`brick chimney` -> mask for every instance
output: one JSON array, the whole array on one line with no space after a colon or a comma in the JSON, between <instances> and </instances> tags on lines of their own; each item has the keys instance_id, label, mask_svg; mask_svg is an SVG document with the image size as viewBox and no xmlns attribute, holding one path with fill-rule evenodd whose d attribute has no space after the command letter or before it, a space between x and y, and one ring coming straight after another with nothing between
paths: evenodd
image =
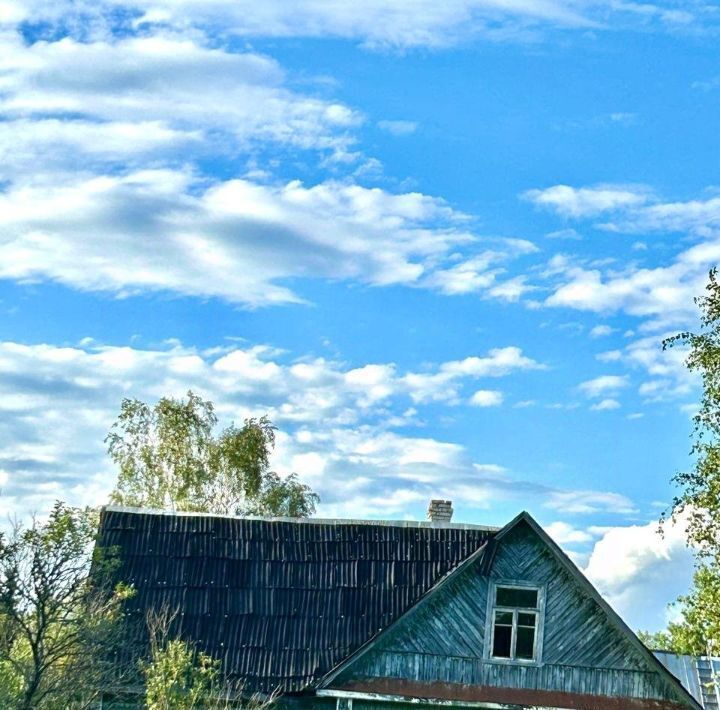
<instances>
[{"instance_id":1,"label":"brick chimney","mask_svg":"<svg viewBox=\"0 0 720 710\"><path fill-rule=\"evenodd\" d=\"M438 500L431 500L427 512L428 519L433 522L450 522L453 514L452 501Z\"/></svg>"}]
</instances>

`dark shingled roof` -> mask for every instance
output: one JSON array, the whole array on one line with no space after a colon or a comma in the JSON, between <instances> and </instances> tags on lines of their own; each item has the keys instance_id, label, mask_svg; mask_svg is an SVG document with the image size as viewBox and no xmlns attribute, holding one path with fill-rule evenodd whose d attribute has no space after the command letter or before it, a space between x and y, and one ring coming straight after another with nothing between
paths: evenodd
<instances>
[{"instance_id":1,"label":"dark shingled roof","mask_svg":"<svg viewBox=\"0 0 720 710\"><path fill-rule=\"evenodd\" d=\"M357 521L337 521L239 518L107 508L101 513L100 546L118 546L121 561L117 578L134 585L138 593L129 602L129 612L140 621L149 609L166 607L178 611L176 631L221 661L229 679L242 681L247 692L297 692L314 684L341 661L413 605L434 584L495 534L493 528L445 524Z\"/></svg>"}]
</instances>

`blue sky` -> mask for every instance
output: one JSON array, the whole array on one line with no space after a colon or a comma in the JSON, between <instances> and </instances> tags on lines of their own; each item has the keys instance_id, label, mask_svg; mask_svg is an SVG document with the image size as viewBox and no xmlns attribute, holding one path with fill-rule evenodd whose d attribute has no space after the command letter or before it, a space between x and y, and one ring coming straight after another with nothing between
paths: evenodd
<instances>
[{"instance_id":1,"label":"blue sky","mask_svg":"<svg viewBox=\"0 0 720 710\"><path fill-rule=\"evenodd\" d=\"M321 494L320 516L422 519L429 497L453 498L458 520L501 525L525 508L538 518L633 625L659 629L667 619L666 603L687 587L692 568L679 525L658 538L655 521L672 496L670 477L688 464L690 417L699 395L679 352L662 353L662 337L697 325L693 301L720 254L717 132L720 90L717 50L718 7L698 3L468 1L344 3L138 0L126 3L0 0L0 469L2 513L41 511L57 496L75 503L102 503L114 482L102 441L125 395L148 400L193 389L216 402L223 424L268 412L281 431L274 464L283 474L295 470Z\"/></svg>"}]
</instances>

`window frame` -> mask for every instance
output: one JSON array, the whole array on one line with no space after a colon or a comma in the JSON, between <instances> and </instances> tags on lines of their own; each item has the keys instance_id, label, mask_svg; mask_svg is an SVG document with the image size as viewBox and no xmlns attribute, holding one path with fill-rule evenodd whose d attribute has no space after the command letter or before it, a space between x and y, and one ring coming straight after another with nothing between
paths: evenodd
<instances>
[{"instance_id":1,"label":"window frame","mask_svg":"<svg viewBox=\"0 0 720 710\"><path fill-rule=\"evenodd\" d=\"M498 579L489 582L488 593L484 657L488 662L524 666L537 666L542 665L542 652L544 624L545 598L545 589L544 585L532 582ZM495 631L495 611L511 612L513 616L513 622L511 634L511 654L514 655L517 639L518 613L529 613L534 614L536 618L535 635L533 645L533 659L493 657L493 651ZM495 601L498 587L505 588L537 591L537 606L533 608L511 607L496 605Z\"/></svg>"}]
</instances>

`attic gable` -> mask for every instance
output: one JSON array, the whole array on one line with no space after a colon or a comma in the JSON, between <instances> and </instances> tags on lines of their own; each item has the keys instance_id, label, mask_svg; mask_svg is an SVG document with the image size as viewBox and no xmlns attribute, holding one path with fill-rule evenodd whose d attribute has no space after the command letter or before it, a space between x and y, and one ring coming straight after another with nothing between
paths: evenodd
<instances>
[{"instance_id":1,"label":"attic gable","mask_svg":"<svg viewBox=\"0 0 720 710\"><path fill-rule=\"evenodd\" d=\"M447 699L522 703L527 700L554 707L590 707L577 698L599 697L601 704L592 707L613 707L612 697L624 702L619 707L635 707L627 698L665 703L667 707L699 707L674 678L648 652L561 551L527 514L522 514L485 545L483 552L448 576L392 626L326 678L324 687L382 692L435 697L442 691ZM495 587L514 583L524 584L541 591L542 599L539 655L533 662L510 662L491 658L490 644ZM469 687L474 688L476 697L468 698Z\"/></svg>"}]
</instances>

